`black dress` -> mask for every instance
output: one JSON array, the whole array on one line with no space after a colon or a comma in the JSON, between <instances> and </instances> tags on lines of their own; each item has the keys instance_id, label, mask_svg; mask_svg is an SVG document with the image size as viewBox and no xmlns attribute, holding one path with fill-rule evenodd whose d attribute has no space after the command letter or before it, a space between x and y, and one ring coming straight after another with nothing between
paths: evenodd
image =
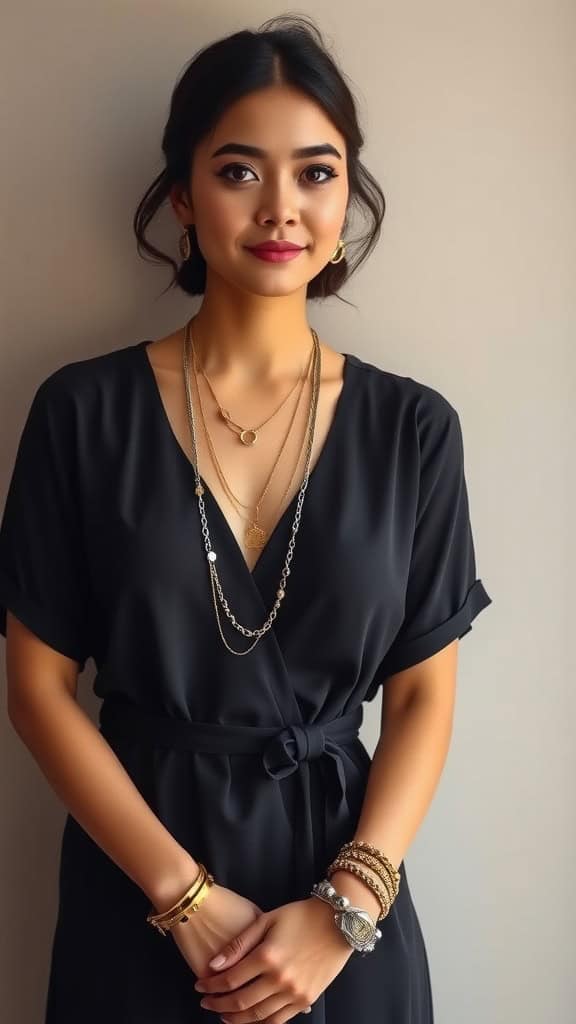
<instances>
[{"instance_id":1,"label":"black dress","mask_svg":"<svg viewBox=\"0 0 576 1024\"><path fill-rule=\"evenodd\" d=\"M93 692L102 699L99 726L142 794L179 843L212 870L216 881L254 900L264 911L307 896L343 843L355 832L371 761L358 735L364 707L390 675L423 660L470 631L472 620L491 600L476 574L459 417L452 405L435 389L346 354L344 383L327 439L310 476L285 597L273 627L245 658L228 653L217 630L191 463L173 433L143 341L59 367L38 386L22 432L0 530L0 630L6 635L6 607L47 644L81 663L92 657L97 668ZM45 1023L189 1024L217 1018L200 1007L193 974L170 936L163 937L144 920L151 905L144 894L68 814L62 839L59 891ZM315 1024L430 1024L434 1018L425 944L402 862L400 889L373 954L354 954L302 1020ZM252 628L264 623L275 598L296 509L296 496L286 509L251 573L219 504L205 485L206 513L223 589L237 620ZM221 616L230 646L241 651L251 644Z\"/></svg>"}]
</instances>

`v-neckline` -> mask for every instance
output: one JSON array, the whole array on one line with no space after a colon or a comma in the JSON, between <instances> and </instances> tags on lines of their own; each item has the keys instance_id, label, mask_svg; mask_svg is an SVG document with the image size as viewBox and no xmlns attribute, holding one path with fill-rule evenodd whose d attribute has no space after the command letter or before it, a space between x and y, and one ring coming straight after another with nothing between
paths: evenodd
<instances>
[{"instance_id":1,"label":"v-neckline","mask_svg":"<svg viewBox=\"0 0 576 1024\"><path fill-rule=\"evenodd\" d=\"M289 516L293 516L300 489L295 494L272 529L264 546L252 569L248 565L241 548L221 506L207 483L199 472L199 477L205 493L225 533L249 577L254 581L261 568L264 561L281 529ZM151 386L151 393L159 413L159 417L172 448L188 474L195 480L193 463L183 448L173 429L167 413L156 376L146 348L153 339L145 339L136 343L133 350L144 359L144 377ZM350 380L351 354L344 352L342 385L327 434L314 466L310 472L303 505L303 512L312 485L335 443L343 416Z\"/></svg>"}]
</instances>

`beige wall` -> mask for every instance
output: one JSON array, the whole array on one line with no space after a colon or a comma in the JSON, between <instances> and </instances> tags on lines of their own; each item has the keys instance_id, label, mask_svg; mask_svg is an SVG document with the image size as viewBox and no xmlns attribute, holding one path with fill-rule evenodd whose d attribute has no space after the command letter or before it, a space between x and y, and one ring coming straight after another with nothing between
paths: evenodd
<instances>
[{"instance_id":1,"label":"beige wall","mask_svg":"<svg viewBox=\"0 0 576 1024\"><path fill-rule=\"evenodd\" d=\"M574 376L576 199L575 6L558 0L364 2L352 4L315 3L305 7L327 34L355 85L367 138L365 160L384 186L388 207L379 249L344 293L359 310L334 301L311 305L311 317L333 346L431 384L447 396L461 414L478 571L493 601L461 644L458 698L452 746L437 795L407 858L411 888L428 946L438 1024L564 1024L573 1017L576 918L573 899L575 666L569 586L576 575L569 521L574 519L573 455L575 435ZM174 79L195 50L210 39L285 10L274 5L209 5L178 2L86 3L54 1L4 5L3 84L1 379L2 436L0 477L3 496L27 404L40 379L62 363L167 332L192 311L188 300L177 295L155 298L169 278L136 260L130 225L134 203L158 169L159 140ZM3 1017L12 1024L36 1024L41 1018L56 903L57 854L64 811L1 710L1 852L3 931L0 966ZM379 699L369 707L362 736L371 752L377 736ZM81 680L82 704L94 713L90 664ZM37 911L27 904L33 881Z\"/></svg>"}]
</instances>

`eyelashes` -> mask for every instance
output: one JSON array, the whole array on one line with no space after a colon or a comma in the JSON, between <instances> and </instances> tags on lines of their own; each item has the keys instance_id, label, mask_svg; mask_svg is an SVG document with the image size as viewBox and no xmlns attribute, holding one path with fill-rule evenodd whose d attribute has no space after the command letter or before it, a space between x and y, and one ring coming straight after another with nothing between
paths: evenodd
<instances>
[{"instance_id":1,"label":"eyelashes","mask_svg":"<svg viewBox=\"0 0 576 1024\"><path fill-rule=\"evenodd\" d=\"M237 169L244 171L252 171L248 166L240 163L231 163L226 165L218 172L216 176L221 177L233 184L244 184L247 179L238 180L228 176L228 172ZM322 185L331 179L339 176L329 165L309 165L303 173L305 174L311 171L321 171L328 176L321 181L309 181L308 183L312 185Z\"/></svg>"}]
</instances>

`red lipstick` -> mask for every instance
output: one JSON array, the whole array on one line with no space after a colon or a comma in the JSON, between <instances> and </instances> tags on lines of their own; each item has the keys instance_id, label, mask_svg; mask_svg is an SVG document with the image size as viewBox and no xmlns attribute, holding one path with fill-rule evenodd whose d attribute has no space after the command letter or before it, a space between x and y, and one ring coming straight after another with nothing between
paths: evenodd
<instances>
[{"instance_id":1,"label":"red lipstick","mask_svg":"<svg viewBox=\"0 0 576 1024\"><path fill-rule=\"evenodd\" d=\"M299 246L294 243L283 241L267 241L255 246L247 247L248 251L259 258L273 262L283 262L295 258L305 247Z\"/></svg>"}]
</instances>

